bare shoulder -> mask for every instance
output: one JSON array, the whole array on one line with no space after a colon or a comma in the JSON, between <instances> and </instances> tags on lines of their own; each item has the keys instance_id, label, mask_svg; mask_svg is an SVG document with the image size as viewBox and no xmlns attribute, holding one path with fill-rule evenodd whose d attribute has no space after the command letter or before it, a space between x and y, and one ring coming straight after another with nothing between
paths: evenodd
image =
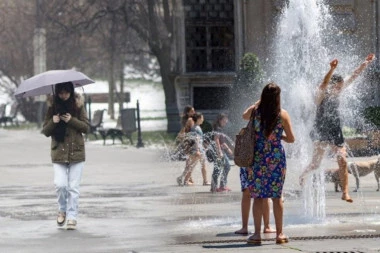
<instances>
[{"instance_id":1,"label":"bare shoulder","mask_svg":"<svg viewBox=\"0 0 380 253\"><path fill-rule=\"evenodd\" d=\"M282 119L288 119L289 118L289 114L288 113L285 109L281 109L281 110L280 114Z\"/></svg>"},{"instance_id":2,"label":"bare shoulder","mask_svg":"<svg viewBox=\"0 0 380 253\"><path fill-rule=\"evenodd\" d=\"M186 122L186 125L192 127L194 125L194 121L192 117L189 117Z\"/></svg>"},{"instance_id":3,"label":"bare shoulder","mask_svg":"<svg viewBox=\"0 0 380 253\"><path fill-rule=\"evenodd\" d=\"M291 124L290 122L291 122L290 116L288 112L286 110L282 109L281 110L281 118L282 122L286 125Z\"/></svg>"}]
</instances>

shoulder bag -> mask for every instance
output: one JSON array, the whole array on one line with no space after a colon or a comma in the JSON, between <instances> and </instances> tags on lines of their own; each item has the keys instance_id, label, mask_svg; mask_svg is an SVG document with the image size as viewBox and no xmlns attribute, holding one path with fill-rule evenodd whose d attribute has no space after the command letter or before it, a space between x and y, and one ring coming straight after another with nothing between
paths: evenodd
<instances>
[{"instance_id":1,"label":"shoulder bag","mask_svg":"<svg viewBox=\"0 0 380 253\"><path fill-rule=\"evenodd\" d=\"M248 167L252 165L254 161L254 155L255 137L254 128L253 126L254 116L256 109L253 109L251 115L250 119L246 127L242 128L236 136L234 154L234 161L237 166L242 167Z\"/></svg>"}]
</instances>

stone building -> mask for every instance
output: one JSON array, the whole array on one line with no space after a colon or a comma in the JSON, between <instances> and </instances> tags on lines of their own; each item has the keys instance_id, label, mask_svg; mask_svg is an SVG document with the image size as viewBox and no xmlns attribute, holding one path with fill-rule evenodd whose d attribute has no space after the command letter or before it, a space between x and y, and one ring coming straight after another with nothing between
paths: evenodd
<instances>
[{"instance_id":1,"label":"stone building","mask_svg":"<svg viewBox=\"0 0 380 253\"><path fill-rule=\"evenodd\" d=\"M225 95L231 87L242 56L248 52L252 52L258 56L265 72L267 66L265 60L270 54L270 46L275 33L276 21L289 0L177 0L182 7L178 11L178 18L176 39L177 56L179 60L178 73L175 79L179 109L181 110L187 104L191 104L198 110L203 112L210 121L219 111L228 111ZM379 56L379 16L380 8L377 0L325 0L324 3L328 5L339 29L344 35L351 38L361 51L357 53L364 57L370 52L374 52ZM374 92L373 99L378 102L378 92ZM378 90L377 83L373 86Z\"/></svg>"}]
</instances>

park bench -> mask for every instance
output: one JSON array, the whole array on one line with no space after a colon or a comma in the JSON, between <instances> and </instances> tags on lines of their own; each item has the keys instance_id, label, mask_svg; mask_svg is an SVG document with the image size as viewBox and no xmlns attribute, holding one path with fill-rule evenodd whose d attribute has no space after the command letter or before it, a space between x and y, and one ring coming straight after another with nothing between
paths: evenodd
<instances>
[{"instance_id":1,"label":"park bench","mask_svg":"<svg viewBox=\"0 0 380 253\"><path fill-rule=\"evenodd\" d=\"M18 120L17 119L17 115L19 107L19 104L15 102L15 103L12 104L11 107L9 114L10 115L6 115L4 112L4 115L0 117L0 123L4 124L5 127L8 122L12 124L13 126L15 123L17 127L19 124ZM1 107L0 110L2 110Z\"/></svg>"},{"instance_id":2,"label":"park bench","mask_svg":"<svg viewBox=\"0 0 380 253\"><path fill-rule=\"evenodd\" d=\"M123 136L124 136L128 138L133 146L132 133L137 130L136 126L136 122L135 109L133 108L130 109L124 109L120 110L120 115L118 118L117 123L115 128L99 128L98 131L101 136L102 136L103 140L103 145L105 145L107 137L111 137L114 145L115 142L115 138L119 139L124 145Z\"/></svg>"},{"instance_id":3,"label":"park bench","mask_svg":"<svg viewBox=\"0 0 380 253\"><path fill-rule=\"evenodd\" d=\"M97 134L99 133L99 129L102 127L103 123L103 119L104 111L105 111L103 108L102 110L98 110L94 111L94 113L90 123L90 130L88 134L89 135L91 134L95 136L96 139L98 139L98 138Z\"/></svg>"},{"instance_id":4,"label":"park bench","mask_svg":"<svg viewBox=\"0 0 380 253\"><path fill-rule=\"evenodd\" d=\"M2 123L2 119L5 117L6 111L6 104L0 104L0 124Z\"/></svg>"},{"instance_id":5,"label":"park bench","mask_svg":"<svg viewBox=\"0 0 380 253\"><path fill-rule=\"evenodd\" d=\"M5 116L6 112L6 104L0 104L0 118L3 118Z\"/></svg>"}]
</instances>

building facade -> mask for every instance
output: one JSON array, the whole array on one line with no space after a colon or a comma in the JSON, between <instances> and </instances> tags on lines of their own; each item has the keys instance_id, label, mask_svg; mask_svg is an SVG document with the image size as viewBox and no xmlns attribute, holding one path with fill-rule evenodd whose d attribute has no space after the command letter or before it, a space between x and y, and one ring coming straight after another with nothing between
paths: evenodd
<instances>
[{"instance_id":1,"label":"building facade","mask_svg":"<svg viewBox=\"0 0 380 253\"><path fill-rule=\"evenodd\" d=\"M276 22L287 4L287 0L178 0L181 7L177 10L178 16L176 42L178 64L178 72L175 79L178 103L180 111L187 104L193 105L195 109L203 112L207 120L212 120L215 115L222 111L228 111L227 95L232 86L241 59L245 53L251 52L259 57L264 72L268 67L265 60L270 56L272 40L276 31ZM353 40L359 50L358 55L365 57L371 51L379 55L379 4L377 0L325 0L339 30L346 36ZM374 92L372 100L378 101L378 92ZM374 88L378 91L377 82L373 82Z\"/></svg>"}]
</instances>

